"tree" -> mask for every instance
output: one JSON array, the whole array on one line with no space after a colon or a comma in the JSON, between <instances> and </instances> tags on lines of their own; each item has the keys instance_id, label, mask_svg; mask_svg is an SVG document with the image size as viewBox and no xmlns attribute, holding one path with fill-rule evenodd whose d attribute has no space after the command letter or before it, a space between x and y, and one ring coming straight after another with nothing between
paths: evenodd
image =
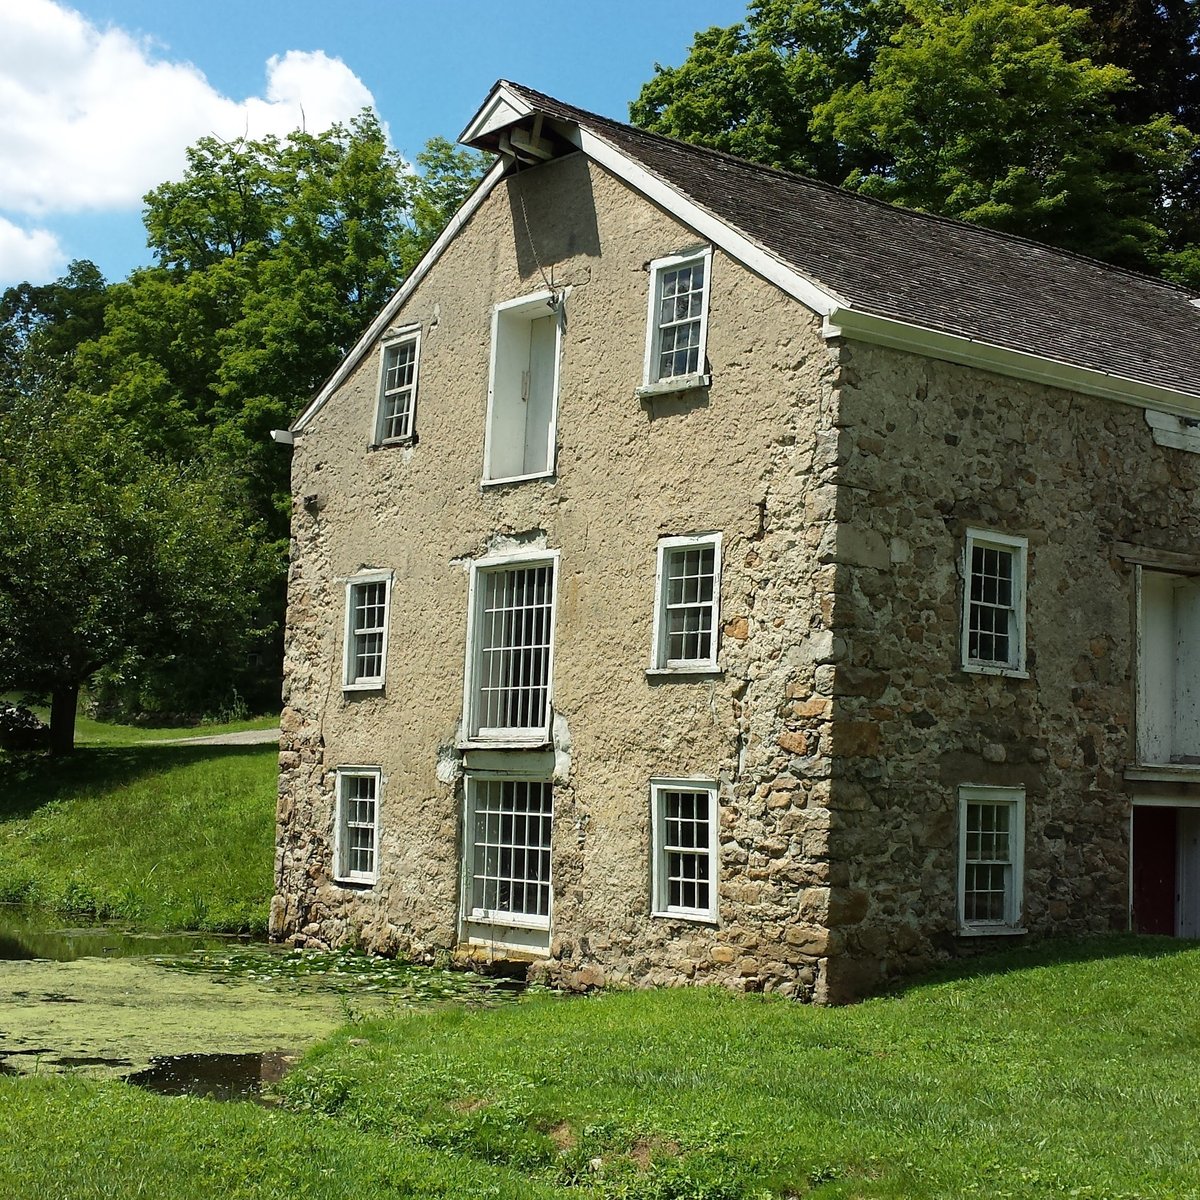
<instances>
[{"instance_id":1,"label":"tree","mask_svg":"<svg viewBox=\"0 0 1200 1200\"><path fill-rule=\"evenodd\" d=\"M119 432L87 398L76 392L57 400L43 394L16 397L0 415L0 689L16 688L51 697L51 751L60 755L72 750L79 689L100 671L134 671L141 664L173 660L217 662L236 674L236 665L257 633L258 598L265 579L276 569L260 531L247 526L228 479L211 466L182 468L155 461Z\"/></svg>"},{"instance_id":2,"label":"tree","mask_svg":"<svg viewBox=\"0 0 1200 1200\"><path fill-rule=\"evenodd\" d=\"M46 285L18 284L0 294L0 403L16 394L33 392L44 386L44 377L48 372L58 377L73 370L73 355L79 344L101 335L108 291L102 274L92 261L73 260L65 276Z\"/></svg>"},{"instance_id":3,"label":"tree","mask_svg":"<svg viewBox=\"0 0 1200 1200\"><path fill-rule=\"evenodd\" d=\"M1164 244L1162 178L1179 178L1195 139L1164 115L1139 126L1117 120L1115 98L1134 86L1128 71L1110 64L1098 65L1088 57L1088 13L1046 0L978 0L948 4L941 0L908 0L909 19L879 51L868 78L838 92L814 112L814 126L863 157L873 152L875 164L854 170L846 182L867 194L1023 235L1133 268L1147 269Z\"/></svg>"},{"instance_id":4,"label":"tree","mask_svg":"<svg viewBox=\"0 0 1200 1200\"><path fill-rule=\"evenodd\" d=\"M655 132L719 149L759 162L834 182L846 177L852 165L845 148L813 128L813 113L840 89L851 86L867 77L879 47L899 24L903 10L898 0L760 0L750 5L746 22L697 33L686 61L676 69L655 64L655 73L629 107L632 122Z\"/></svg>"},{"instance_id":5,"label":"tree","mask_svg":"<svg viewBox=\"0 0 1200 1200\"><path fill-rule=\"evenodd\" d=\"M1188 86L1157 84L1153 94L1171 109L1129 102L1141 91L1129 68L1106 60L1102 15L1046 0L763 0L751 5L745 24L699 34L683 67L657 70L630 108L634 120L653 130L712 145L908 205L1022 234L1129 266L1185 274L1197 255L1187 181L1197 154L1196 130L1186 127ZM1112 13L1146 7L1138 0L1098 0L1091 8ZM1162 33L1163 18L1146 16L1142 25ZM1190 62L1195 63L1194 6L1190 6L1192 24ZM1166 74L1178 81L1191 67Z\"/></svg>"},{"instance_id":6,"label":"tree","mask_svg":"<svg viewBox=\"0 0 1200 1200\"><path fill-rule=\"evenodd\" d=\"M205 137L189 151L186 175L147 194L146 226L159 266L140 271L111 291L106 333L83 352L83 380L113 414L137 429L147 449L183 460L203 446L218 446L231 470L245 482L255 515L279 538L286 536L288 460L269 440L270 428L285 426L342 358L480 176L482 158L435 139L417 159L423 173L414 175L387 143L375 114L366 111L347 126L336 126L323 133L230 142Z\"/></svg>"}]
</instances>

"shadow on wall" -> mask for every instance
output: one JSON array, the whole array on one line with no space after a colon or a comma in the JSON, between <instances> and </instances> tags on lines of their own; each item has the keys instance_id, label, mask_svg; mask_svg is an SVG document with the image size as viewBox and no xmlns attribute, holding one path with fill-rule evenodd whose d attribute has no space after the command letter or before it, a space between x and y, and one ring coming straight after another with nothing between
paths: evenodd
<instances>
[{"instance_id":1,"label":"shadow on wall","mask_svg":"<svg viewBox=\"0 0 1200 1200\"><path fill-rule=\"evenodd\" d=\"M556 263L578 256L598 257L600 253L598 226L588 164L582 153L538 167L529 168L508 179L508 196L515 237L518 269L522 279L538 277ZM536 186L526 186L525 176L529 171L554 172L552 179L539 178ZM531 241L531 231L536 231L536 239Z\"/></svg>"}]
</instances>

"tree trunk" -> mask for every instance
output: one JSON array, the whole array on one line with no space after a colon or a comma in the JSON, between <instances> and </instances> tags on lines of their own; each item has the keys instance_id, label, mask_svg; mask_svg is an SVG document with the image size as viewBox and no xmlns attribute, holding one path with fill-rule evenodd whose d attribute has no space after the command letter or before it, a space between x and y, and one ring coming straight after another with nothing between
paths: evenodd
<instances>
[{"instance_id":1,"label":"tree trunk","mask_svg":"<svg viewBox=\"0 0 1200 1200\"><path fill-rule=\"evenodd\" d=\"M77 683L54 688L52 694L50 728L50 751L53 756L69 755L74 748L76 717L80 687Z\"/></svg>"}]
</instances>

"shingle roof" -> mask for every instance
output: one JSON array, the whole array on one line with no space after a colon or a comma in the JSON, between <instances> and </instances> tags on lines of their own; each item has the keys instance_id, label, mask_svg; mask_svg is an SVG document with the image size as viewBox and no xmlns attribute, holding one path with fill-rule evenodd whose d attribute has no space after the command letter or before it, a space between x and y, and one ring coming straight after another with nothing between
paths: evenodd
<instances>
[{"instance_id":1,"label":"shingle roof","mask_svg":"<svg viewBox=\"0 0 1200 1200\"><path fill-rule=\"evenodd\" d=\"M563 103L520 84L503 83L535 110L550 118L587 129L814 282L867 313L1190 394L1200 395L1200 311L1183 288L1027 240L878 202L805 177L767 168L726 154L655 135Z\"/></svg>"}]
</instances>

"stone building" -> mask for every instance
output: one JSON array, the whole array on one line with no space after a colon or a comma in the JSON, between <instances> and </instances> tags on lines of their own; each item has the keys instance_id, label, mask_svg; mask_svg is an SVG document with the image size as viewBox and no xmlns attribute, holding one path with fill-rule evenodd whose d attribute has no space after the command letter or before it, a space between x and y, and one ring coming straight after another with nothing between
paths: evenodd
<instances>
[{"instance_id":1,"label":"stone building","mask_svg":"<svg viewBox=\"0 0 1200 1200\"><path fill-rule=\"evenodd\" d=\"M294 498L274 937L400 953L517 960L568 986L704 982L838 1001L990 938L1128 929L1200 935L1200 312L1181 289L1022 240L887 206L817 183L645 133L501 81L462 136L498 156L489 174L292 429Z\"/></svg>"}]
</instances>

